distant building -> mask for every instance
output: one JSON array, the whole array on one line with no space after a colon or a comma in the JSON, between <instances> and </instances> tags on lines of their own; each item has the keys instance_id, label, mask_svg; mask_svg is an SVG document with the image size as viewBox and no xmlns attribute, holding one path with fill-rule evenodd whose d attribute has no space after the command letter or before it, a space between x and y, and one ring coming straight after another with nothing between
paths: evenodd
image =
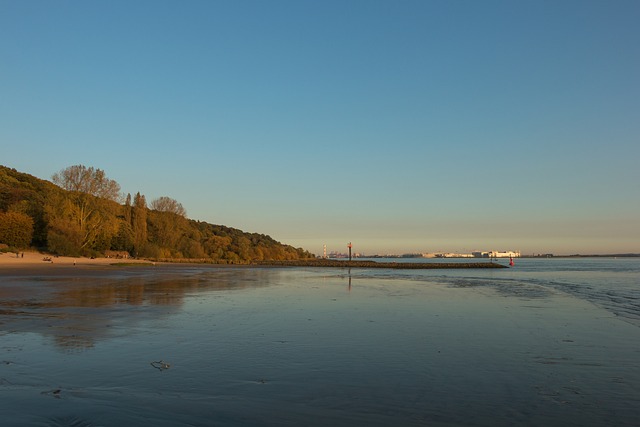
<instances>
[{"instance_id":1,"label":"distant building","mask_svg":"<svg viewBox=\"0 0 640 427\"><path fill-rule=\"evenodd\" d=\"M453 253L449 252L451 253L436 253L435 256L437 258L469 258L474 256L471 254Z\"/></svg>"},{"instance_id":2,"label":"distant building","mask_svg":"<svg viewBox=\"0 0 640 427\"><path fill-rule=\"evenodd\" d=\"M480 258L489 258L490 252L484 251L475 251L473 252L472 253L473 257Z\"/></svg>"},{"instance_id":3,"label":"distant building","mask_svg":"<svg viewBox=\"0 0 640 427\"><path fill-rule=\"evenodd\" d=\"M495 258L507 258L514 257L512 258L520 257L521 255L519 251L507 251L503 252L497 251L491 251L490 253L490 257Z\"/></svg>"},{"instance_id":4,"label":"distant building","mask_svg":"<svg viewBox=\"0 0 640 427\"><path fill-rule=\"evenodd\" d=\"M514 258L521 257L520 251L474 251L471 256L478 258L507 258L512 257Z\"/></svg>"}]
</instances>

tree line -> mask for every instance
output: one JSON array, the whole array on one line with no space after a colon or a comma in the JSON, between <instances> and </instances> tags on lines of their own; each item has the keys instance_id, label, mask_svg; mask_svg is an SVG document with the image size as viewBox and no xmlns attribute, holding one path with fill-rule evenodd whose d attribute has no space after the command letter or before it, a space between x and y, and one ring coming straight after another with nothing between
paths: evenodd
<instances>
[{"instance_id":1,"label":"tree line","mask_svg":"<svg viewBox=\"0 0 640 427\"><path fill-rule=\"evenodd\" d=\"M245 263L274 260L292 260L312 258L312 254L302 249L283 244L266 235L246 232L229 227L188 219L184 207L174 199L164 196L149 202L142 193L122 195L119 183L106 177L105 171L82 165L74 165L54 174L51 183L0 165L0 247L11 250L33 247L55 254L69 256L99 256L113 252L138 257L162 260L195 260L218 263Z\"/></svg>"}]
</instances>

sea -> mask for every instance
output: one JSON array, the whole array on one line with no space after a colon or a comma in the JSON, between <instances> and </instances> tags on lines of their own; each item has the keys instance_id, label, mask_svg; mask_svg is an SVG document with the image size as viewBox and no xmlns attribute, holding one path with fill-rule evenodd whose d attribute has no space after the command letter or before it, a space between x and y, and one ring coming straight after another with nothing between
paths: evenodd
<instances>
[{"instance_id":1,"label":"sea","mask_svg":"<svg viewBox=\"0 0 640 427\"><path fill-rule=\"evenodd\" d=\"M432 269L418 270L292 267L227 267L186 265L0 270L0 426L609 426L640 426L640 258L516 258L514 267L501 269ZM379 262L402 261L398 259L375 259Z\"/></svg>"},{"instance_id":2,"label":"sea","mask_svg":"<svg viewBox=\"0 0 640 427\"><path fill-rule=\"evenodd\" d=\"M533 258L514 258L514 268L497 273L493 270L424 270L416 276L412 276L411 270L404 270L409 274L393 272L399 276L405 277L426 277L453 286L472 286L481 287L486 286L502 289L503 292L534 292L534 289L543 290L554 290L566 293L606 309L628 322L640 326L640 257L533 257ZM381 262L393 262L430 263L455 262L459 263L478 262L477 258L373 258L369 260ZM509 267L509 258L500 258L490 261ZM390 271L386 270L381 275L388 275Z\"/></svg>"}]
</instances>

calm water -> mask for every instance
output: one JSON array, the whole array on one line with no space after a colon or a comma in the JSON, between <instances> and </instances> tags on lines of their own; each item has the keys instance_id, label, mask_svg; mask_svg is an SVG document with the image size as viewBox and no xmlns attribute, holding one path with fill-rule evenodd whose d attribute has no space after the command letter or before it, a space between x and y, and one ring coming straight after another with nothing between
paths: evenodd
<instances>
[{"instance_id":1,"label":"calm water","mask_svg":"<svg viewBox=\"0 0 640 427\"><path fill-rule=\"evenodd\" d=\"M441 283L455 286L493 287L507 293L533 292L537 289L543 292L553 290L564 292L607 309L626 320L640 327L640 258L515 258L516 267L508 270L430 270L416 274L410 270L403 272L386 271L382 274L389 277L389 272L393 275L419 280L427 277ZM427 263L450 262L473 262L477 259L378 259L382 262L422 262ZM508 259L499 259L493 262L508 266Z\"/></svg>"},{"instance_id":2,"label":"calm water","mask_svg":"<svg viewBox=\"0 0 640 427\"><path fill-rule=\"evenodd\" d=\"M571 426L600 425L637 426L640 419L640 259L517 259L514 269L484 270L251 269L173 267L91 270L58 270L58 274L27 275L0 273L0 426L189 426L282 425ZM170 363L168 370L154 362Z\"/></svg>"}]
</instances>

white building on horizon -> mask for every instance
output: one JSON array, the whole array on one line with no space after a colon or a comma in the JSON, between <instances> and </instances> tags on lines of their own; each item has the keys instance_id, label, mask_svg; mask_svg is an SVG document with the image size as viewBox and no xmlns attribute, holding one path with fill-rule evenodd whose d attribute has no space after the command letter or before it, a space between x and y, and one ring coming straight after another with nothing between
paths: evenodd
<instances>
[{"instance_id":1,"label":"white building on horizon","mask_svg":"<svg viewBox=\"0 0 640 427\"><path fill-rule=\"evenodd\" d=\"M475 257L480 258L516 258L521 257L521 251L475 251L471 254Z\"/></svg>"},{"instance_id":2,"label":"white building on horizon","mask_svg":"<svg viewBox=\"0 0 640 427\"><path fill-rule=\"evenodd\" d=\"M520 251L506 251L502 252L498 251L491 251L490 253L490 257L495 258L516 258L521 256L521 255Z\"/></svg>"}]
</instances>

